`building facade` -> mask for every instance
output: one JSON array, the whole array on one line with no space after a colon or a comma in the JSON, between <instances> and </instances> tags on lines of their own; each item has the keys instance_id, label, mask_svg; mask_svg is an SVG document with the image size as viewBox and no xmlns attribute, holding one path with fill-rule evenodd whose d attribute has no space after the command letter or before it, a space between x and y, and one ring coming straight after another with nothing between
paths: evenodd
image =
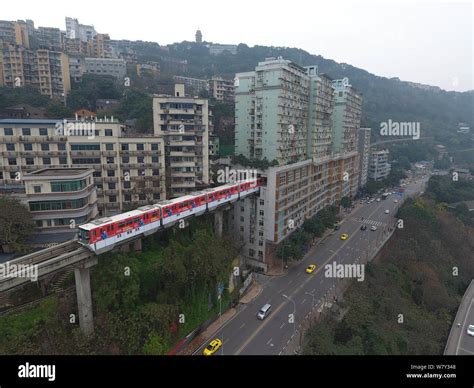
<instances>
[{"instance_id":1,"label":"building facade","mask_svg":"<svg viewBox=\"0 0 474 388\"><path fill-rule=\"evenodd\" d=\"M90 168L94 170L93 175L97 190L99 214L104 216L118 213L126 210L130 207L144 205L166 198L164 146L163 139L152 135L139 135L126 132L124 125L112 119L106 121L18 120L7 119L0 121L0 190L23 185L23 177L27 174L43 168Z\"/></svg>"},{"instance_id":2,"label":"building facade","mask_svg":"<svg viewBox=\"0 0 474 388\"><path fill-rule=\"evenodd\" d=\"M73 229L78 225L94 218L98 215L97 200L97 190L94 182L93 169L83 168L47 168L34 171L25 175L23 179L25 187L25 197L24 201L31 214L36 227L41 231L67 231Z\"/></svg>"},{"instance_id":3,"label":"building facade","mask_svg":"<svg viewBox=\"0 0 474 388\"><path fill-rule=\"evenodd\" d=\"M375 181L379 181L387 178L391 170L391 166L389 162L389 150L372 150L370 153L368 172L368 178Z\"/></svg>"},{"instance_id":4,"label":"building facade","mask_svg":"<svg viewBox=\"0 0 474 388\"><path fill-rule=\"evenodd\" d=\"M99 75L107 75L115 77L119 80L123 80L126 75L126 63L124 59L118 58L84 58L86 73L94 74Z\"/></svg>"},{"instance_id":5,"label":"building facade","mask_svg":"<svg viewBox=\"0 0 474 388\"><path fill-rule=\"evenodd\" d=\"M185 97L184 85L176 84L174 96L158 95L153 98L153 109L154 131L155 136L163 138L165 146L166 180L170 198L183 195L187 192L196 190L205 187L209 184L209 137L212 132L212 116L207 99Z\"/></svg>"},{"instance_id":6,"label":"building facade","mask_svg":"<svg viewBox=\"0 0 474 388\"><path fill-rule=\"evenodd\" d=\"M209 81L209 90L212 97L217 100L220 101L232 103L234 102L234 89L235 89L233 80L226 80L221 77L213 76Z\"/></svg>"},{"instance_id":7,"label":"building facade","mask_svg":"<svg viewBox=\"0 0 474 388\"><path fill-rule=\"evenodd\" d=\"M345 78L332 81L335 92L335 102L333 116L333 150L336 152L352 152L357 150L358 142L357 136L360 123L362 108L362 97L349 83L349 79Z\"/></svg>"},{"instance_id":8,"label":"building facade","mask_svg":"<svg viewBox=\"0 0 474 388\"><path fill-rule=\"evenodd\" d=\"M306 74L306 70L293 62L282 59L267 58L264 62L260 62L254 71L236 74L236 83L235 96L236 106L235 153L243 155L250 159L266 159L270 161L277 160L280 165L297 162L307 158L308 107L309 99L309 78Z\"/></svg>"},{"instance_id":9,"label":"building facade","mask_svg":"<svg viewBox=\"0 0 474 388\"><path fill-rule=\"evenodd\" d=\"M369 164L370 150L371 128L361 128L357 131L359 132L358 139L358 144L359 166L359 188L363 188L367 184Z\"/></svg>"},{"instance_id":10,"label":"building facade","mask_svg":"<svg viewBox=\"0 0 474 388\"><path fill-rule=\"evenodd\" d=\"M55 99L65 102L71 87L70 83L69 62L68 56L62 52L46 50L45 49L31 50L25 48L21 46L4 44L0 56L0 85L11 87L22 87L26 85L32 86L38 89L40 93L49 97Z\"/></svg>"}]
</instances>

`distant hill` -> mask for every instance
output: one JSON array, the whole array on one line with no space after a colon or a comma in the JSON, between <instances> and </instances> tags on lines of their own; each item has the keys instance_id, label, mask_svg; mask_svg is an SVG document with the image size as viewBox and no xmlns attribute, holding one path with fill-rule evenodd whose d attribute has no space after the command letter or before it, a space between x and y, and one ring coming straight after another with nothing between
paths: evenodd
<instances>
[{"instance_id":1,"label":"distant hill","mask_svg":"<svg viewBox=\"0 0 474 388\"><path fill-rule=\"evenodd\" d=\"M187 60L187 71L181 75L199 78L206 78L218 73L224 77L233 78L236 72L252 71L258 62L268 57L282 57L302 65L317 65L320 71L334 78L348 77L351 84L363 94L364 100L362 125L378 130L381 122L389 120L396 121L420 122L422 136L434 136L436 141L442 142L448 145L457 146L466 141L459 139L456 133L458 123L462 122L474 129L474 92L447 92L437 87L402 81L397 78L389 78L377 76L357 67L327 59L319 55L313 55L303 50L295 48L258 46L250 47L239 43L236 55L226 52L219 55L211 55L208 47L191 42L177 43L163 47L155 43L135 42L133 47L139 59L165 61L171 59Z\"/></svg>"}]
</instances>

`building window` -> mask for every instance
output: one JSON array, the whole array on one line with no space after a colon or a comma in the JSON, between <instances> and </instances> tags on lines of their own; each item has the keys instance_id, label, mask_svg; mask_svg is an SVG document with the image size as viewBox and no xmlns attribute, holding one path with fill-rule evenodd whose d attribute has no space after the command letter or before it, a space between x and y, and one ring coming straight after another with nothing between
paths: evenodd
<instances>
[{"instance_id":1,"label":"building window","mask_svg":"<svg viewBox=\"0 0 474 388\"><path fill-rule=\"evenodd\" d=\"M13 129L11 128L4 128L4 135L7 136L13 136Z\"/></svg>"},{"instance_id":2,"label":"building window","mask_svg":"<svg viewBox=\"0 0 474 388\"><path fill-rule=\"evenodd\" d=\"M128 156L126 157L122 157L122 163L126 164L130 163L128 162L130 161Z\"/></svg>"},{"instance_id":3,"label":"building window","mask_svg":"<svg viewBox=\"0 0 474 388\"><path fill-rule=\"evenodd\" d=\"M130 202L131 200L131 196L130 194L126 194L124 195L124 199L126 202Z\"/></svg>"},{"instance_id":4,"label":"building window","mask_svg":"<svg viewBox=\"0 0 474 388\"><path fill-rule=\"evenodd\" d=\"M123 182L123 185L124 189L130 189L131 187L131 183L130 181L127 181Z\"/></svg>"},{"instance_id":5,"label":"building window","mask_svg":"<svg viewBox=\"0 0 474 388\"><path fill-rule=\"evenodd\" d=\"M137 163L141 163L140 164L144 163L144 157L142 156L138 157L137 158Z\"/></svg>"},{"instance_id":6,"label":"building window","mask_svg":"<svg viewBox=\"0 0 474 388\"><path fill-rule=\"evenodd\" d=\"M49 151L49 144L47 143L41 143L41 150L44 151Z\"/></svg>"},{"instance_id":7,"label":"building window","mask_svg":"<svg viewBox=\"0 0 474 388\"><path fill-rule=\"evenodd\" d=\"M25 151L32 151L32 144L30 143L25 143L23 146Z\"/></svg>"},{"instance_id":8,"label":"building window","mask_svg":"<svg viewBox=\"0 0 474 388\"><path fill-rule=\"evenodd\" d=\"M243 222L244 222L244 217L240 217L240 221Z\"/></svg>"},{"instance_id":9,"label":"building window","mask_svg":"<svg viewBox=\"0 0 474 388\"><path fill-rule=\"evenodd\" d=\"M25 161L26 165L34 165L34 159L32 158L25 158Z\"/></svg>"},{"instance_id":10,"label":"building window","mask_svg":"<svg viewBox=\"0 0 474 388\"><path fill-rule=\"evenodd\" d=\"M129 149L129 144L121 144L121 150L124 151L128 151Z\"/></svg>"},{"instance_id":11,"label":"building window","mask_svg":"<svg viewBox=\"0 0 474 388\"><path fill-rule=\"evenodd\" d=\"M15 144L11 143L7 143L9 144L6 144L7 151L15 151Z\"/></svg>"},{"instance_id":12,"label":"building window","mask_svg":"<svg viewBox=\"0 0 474 388\"><path fill-rule=\"evenodd\" d=\"M64 143L59 143L58 146L58 150L61 151L65 151L66 149L66 144Z\"/></svg>"},{"instance_id":13,"label":"building window","mask_svg":"<svg viewBox=\"0 0 474 388\"><path fill-rule=\"evenodd\" d=\"M97 177L98 178L102 176L102 175L101 171L94 171L93 173L93 177Z\"/></svg>"},{"instance_id":14,"label":"building window","mask_svg":"<svg viewBox=\"0 0 474 388\"><path fill-rule=\"evenodd\" d=\"M136 146L138 151L143 151L144 149L144 144L137 144Z\"/></svg>"},{"instance_id":15,"label":"building window","mask_svg":"<svg viewBox=\"0 0 474 388\"><path fill-rule=\"evenodd\" d=\"M34 193L40 193L42 192L41 187L42 186L37 185L33 187L34 189Z\"/></svg>"},{"instance_id":16,"label":"building window","mask_svg":"<svg viewBox=\"0 0 474 388\"><path fill-rule=\"evenodd\" d=\"M47 157L45 158L43 158L43 164L46 165L51 165L51 158Z\"/></svg>"},{"instance_id":17,"label":"building window","mask_svg":"<svg viewBox=\"0 0 474 388\"><path fill-rule=\"evenodd\" d=\"M25 136L31 136L31 129L29 128L22 128L22 135Z\"/></svg>"},{"instance_id":18,"label":"building window","mask_svg":"<svg viewBox=\"0 0 474 388\"><path fill-rule=\"evenodd\" d=\"M262 199L260 199L260 205L263 206L264 204L264 200Z\"/></svg>"},{"instance_id":19,"label":"building window","mask_svg":"<svg viewBox=\"0 0 474 388\"><path fill-rule=\"evenodd\" d=\"M260 210L259 213L260 216L264 216L264 211L262 210Z\"/></svg>"},{"instance_id":20,"label":"building window","mask_svg":"<svg viewBox=\"0 0 474 388\"><path fill-rule=\"evenodd\" d=\"M160 194L158 193L154 193L153 195L153 199L156 200L160 200Z\"/></svg>"},{"instance_id":21,"label":"building window","mask_svg":"<svg viewBox=\"0 0 474 388\"><path fill-rule=\"evenodd\" d=\"M157 169L153 170L152 171L152 175L155 176L159 176L159 170L155 170Z\"/></svg>"},{"instance_id":22,"label":"building window","mask_svg":"<svg viewBox=\"0 0 474 388\"><path fill-rule=\"evenodd\" d=\"M107 176L110 177L114 177L115 175L115 171L113 170L108 170L107 172Z\"/></svg>"},{"instance_id":23,"label":"building window","mask_svg":"<svg viewBox=\"0 0 474 388\"><path fill-rule=\"evenodd\" d=\"M67 161L67 157L60 157L59 160L59 164L63 165L67 165L68 164Z\"/></svg>"},{"instance_id":24,"label":"building window","mask_svg":"<svg viewBox=\"0 0 474 388\"><path fill-rule=\"evenodd\" d=\"M43 225L43 221L41 220L36 220L36 226L38 227L42 227Z\"/></svg>"},{"instance_id":25,"label":"building window","mask_svg":"<svg viewBox=\"0 0 474 388\"><path fill-rule=\"evenodd\" d=\"M151 150L154 151L158 151L159 147L158 149L158 145L156 142L155 144L151 144Z\"/></svg>"},{"instance_id":26,"label":"building window","mask_svg":"<svg viewBox=\"0 0 474 388\"><path fill-rule=\"evenodd\" d=\"M114 144L112 143L107 143L106 146L106 150L109 151L113 151L114 149Z\"/></svg>"},{"instance_id":27,"label":"building window","mask_svg":"<svg viewBox=\"0 0 474 388\"><path fill-rule=\"evenodd\" d=\"M114 203L118 200L117 199L116 196L112 195L113 196L109 196L109 202Z\"/></svg>"},{"instance_id":28,"label":"building window","mask_svg":"<svg viewBox=\"0 0 474 388\"><path fill-rule=\"evenodd\" d=\"M8 158L8 163L10 166L15 165L17 165L17 161L16 158Z\"/></svg>"},{"instance_id":29,"label":"building window","mask_svg":"<svg viewBox=\"0 0 474 388\"><path fill-rule=\"evenodd\" d=\"M39 128L39 132L40 136L47 136L48 134L48 129L46 128Z\"/></svg>"},{"instance_id":30,"label":"building window","mask_svg":"<svg viewBox=\"0 0 474 388\"><path fill-rule=\"evenodd\" d=\"M105 129L105 136L113 136L113 132L112 129Z\"/></svg>"}]
</instances>

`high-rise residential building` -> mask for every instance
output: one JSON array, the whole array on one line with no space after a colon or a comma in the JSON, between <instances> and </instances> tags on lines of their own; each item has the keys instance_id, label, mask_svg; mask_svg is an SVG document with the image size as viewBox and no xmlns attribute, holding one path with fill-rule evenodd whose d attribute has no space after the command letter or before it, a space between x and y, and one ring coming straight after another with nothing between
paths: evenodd
<instances>
[{"instance_id":1,"label":"high-rise residential building","mask_svg":"<svg viewBox=\"0 0 474 388\"><path fill-rule=\"evenodd\" d=\"M51 51L40 49L36 51L38 71L38 80L40 93L51 98L57 98L65 102L67 97L67 95L71 88L69 68L69 60L67 55L62 52Z\"/></svg>"},{"instance_id":2,"label":"high-rise residential building","mask_svg":"<svg viewBox=\"0 0 474 388\"><path fill-rule=\"evenodd\" d=\"M354 89L344 83L344 88L327 76L319 73L316 66L301 67L287 60L270 58L259 64L254 72L236 74L236 129L235 134L236 154L241 154L251 159L278 160L278 165L258 171L262 181L262 186L258 197L248 198L238 202L233 211L233 225L242 254L248 264L266 270L273 262L277 245L302 225L304 221L328 205L337 205L344 196L353 197L357 192L359 185L359 164L357 144L357 132L360 126L361 97Z\"/></svg>"},{"instance_id":3,"label":"high-rise residential building","mask_svg":"<svg viewBox=\"0 0 474 388\"><path fill-rule=\"evenodd\" d=\"M65 102L70 88L70 80L68 56L61 52L40 49L38 50L29 50L21 46L4 44L0 56L0 85L4 85L10 87L22 87L26 85L30 85L38 89L40 93L49 97Z\"/></svg>"},{"instance_id":4,"label":"high-rise residential building","mask_svg":"<svg viewBox=\"0 0 474 388\"><path fill-rule=\"evenodd\" d=\"M329 156L332 152L332 116L334 108L334 89L332 85L332 79L328 76L324 74L319 74L317 66L306 66L307 73L310 78L309 101L309 105L307 147L307 157L320 158Z\"/></svg>"},{"instance_id":5,"label":"high-rise residential building","mask_svg":"<svg viewBox=\"0 0 474 388\"><path fill-rule=\"evenodd\" d=\"M29 39L30 35L30 25L31 21L27 20L26 22L21 20L15 21L8 21L0 20L0 43L14 44L26 48L30 47Z\"/></svg>"},{"instance_id":6,"label":"high-rise residential building","mask_svg":"<svg viewBox=\"0 0 474 388\"><path fill-rule=\"evenodd\" d=\"M368 174L368 178L375 181L379 181L387 178L391 170L391 166L389 162L389 150L371 150L369 160Z\"/></svg>"},{"instance_id":7,"label":"high-rise residential building","mask_svg":"<svg viewBox=\"0 0 474 388\"><path fill-rule=\"evenodd\" d=\"M153 97L153 109L154 131L155 136L163 138L165 146L166 181L170 197L180 196L188 192L205 187L209 182L209 136L212 132L212 123L208 100L196 97L186 97L184 84L175 84L175 96L160 95Z\"/></svg>"},{"instance_id":8,"label":"high-rise residential building","mask_svg":"<svg viewBox=\"0 0 474 388\"><path fill-rule=\"evenodd\" d=\"M94 170L87 168L47 168L34 171L23 176L25 191L22 200L30 211L37 230L42 232L61 231L69 231L76 226L94 218L98 215L97 200L97 191L93 176Z\"/></svg>"},{"instance_id":9,"label":"high-rise residential building","mask_svg":"<svg viewBox=\"0 0 474 388\"><path fill-rule=\"evenodd\" d=\"M365 186L367 182L368 174L369 162L370 150L371 128L359 128L358 143L359 167L359 189Z\"/></svg>"},{"instance_id":10,"label":"high-rise residential building","mask_svg":"<svg viewBox=\"0 0 474 388\"><path fill-rule=\"evenodd\" d=\"M80 24L76 18L65 17L66 27L66 37L69 39L79 39L84 42L87 42L93 39L97 33L93 26Z\"/></svg>"},{"instance_id":11,"label":"high-rise residential building","mask_svg":"<svg viewBox=\"0 0 474 388\"><path fill-rule=\"evenodd\" d=\"M45 27L39 27L35 32L38 47L42 49L46 49L56 51L62 51L64 48L62 34L59 28Z\"/></svg>"},{"instance_id":12,"label":"high-rise residential building","mask_svg":"<svg viewBox=\"0 0 474 388\"><path fill-rule=\"evenodd\" d=\"M127 132L124 125L112 119L82 121L76 120L22 120L6 119L0 121L0 190L6 190L10 187L17 188L23 186L23 177L28 173L45 168L93 168L94 183L97 187L98 207L100 214L104 216L118 213L127 210L132 206L145 205L166 198L164 146L163 139L152 135L136 134Z\"/></svg>"},{"instance_id":13,"label":"high-rise residential building","mask_svg":"<svg viewBox=\"0 0 474 388\"><path fill-rule=\"evenodd\" d=\"M211 96L215 99L219 101L231 102L232 104L234 101L234 91L235 87L234 84L234 80L226 80L221 77L213 76L209 81L209 88Z\"/></svg>"},{"instance_id":14,"label":"high-rise residential building","mask_svg":"<svg viewBox=\"0 0 474 388\"><path fill-rule=\"evenodd\" d=\"M93 49L91 54L96 57L101 58L113 58L112 50L110 44L110 36L107 34L98 34L93 37L92 44Z\"/></svg>"},{"instance_id":15,"label":"high-rise residential building","mask_svg":"<svg viewBox=\"0 0 474 388\"><path fill-rule=\"evenodd\" d=\"M270 161L277 160L280 165L297 162L307 158L308 109L309 97L309 78L306 74L306 69L290 61L279 58L268 58L257 65L255 71L236 74L236 83L235 96L236 106L235 153L240 154L252 159L266 159Z\"/></svg>"},{"instance_id":16,"label":"high-rise residential building","mask_svg":"<svg viewBox=\"0 0 474 388\"><path fill-rule=\"evenodd\" d=\"M349 79L345 78L332 81L335 92L335 103L333 115L333 148L336 153L342 152L344 153L356 151L358 143L357 140L358 130L360 126L361 113L362 109L362 97L349 83Z\"/></svg>"}]
</instances>

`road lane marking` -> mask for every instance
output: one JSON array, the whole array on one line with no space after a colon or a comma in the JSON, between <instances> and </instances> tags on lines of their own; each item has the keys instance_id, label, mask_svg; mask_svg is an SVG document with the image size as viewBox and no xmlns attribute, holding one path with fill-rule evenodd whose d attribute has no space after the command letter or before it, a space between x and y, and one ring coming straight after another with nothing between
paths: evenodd
<instances>
[{"instance_id":1,"label":"road lane marking","mask_svg":"<svg viewBox=\"0 0 474 388\"><path fill-rule=\"evenodd\" d=\"M245 321L239 328L239 330L243 328L246 324Z\"/></svg>"},{"instance_id":2,"label":"road lane marking","mask_svg":"<svg viewBox=\"0 0 474 388\"><path fill-rule=\"evenodd\" d=\"M306 298L305 300L304 298L301 304L304 304L306 302Z\"/></svg>"},{"instance_id":3,"label":"road lane marking","mask_svg":"<svg viewBox=\"0 0 474 388\"><path fill-rule=\"evenodd\" d=\"M273 338L270 338L267 343L268 346L271 342L273 340L271 339Z\"/></svg>"},{"instance_id":4,"label":"road lane marking","mask_svg":"<svg viewBox=\"0 0 474 388\"><path fill-rule=\"evenodd\" d=\"M294 280L290 280L287 284L290 285L293 281Z\"/></svg>"},{"instance_id":5,"label":"road lane marking","mask_svg":"<svg viewBox=\"0 0 474 388\"><path fill-rule=\"evenodd\" d=\"M458 348L461 350L468 353L473 354L474 354L474 352L468 350L463 348Z\"/></svg>"},{"instance_id":6,"label":"road lane marking","mask_svg":"<svg viewBox=\"0 0 474 388\"><path fill-rule=\"evenodd\" d=\"M471 302L468 309L463 322L462 329L461 333L460 334L457 347L456 354L458 354L459 347L462 336L462 335L464 332L465 325L467 320L468 315L469 317L470 310L474 302L474 299L471 299Z\"/></svg>"},{"instance_id":7,"label":"road lane marking","mask_svg":"<svg viewBox=\"0 0 474 388\"><path fill-rule=\"evenodd\" d=\"M283 323L282 324L280 327L281 330L285 325L285 322Z\"/></svg>"}]
</instances>

